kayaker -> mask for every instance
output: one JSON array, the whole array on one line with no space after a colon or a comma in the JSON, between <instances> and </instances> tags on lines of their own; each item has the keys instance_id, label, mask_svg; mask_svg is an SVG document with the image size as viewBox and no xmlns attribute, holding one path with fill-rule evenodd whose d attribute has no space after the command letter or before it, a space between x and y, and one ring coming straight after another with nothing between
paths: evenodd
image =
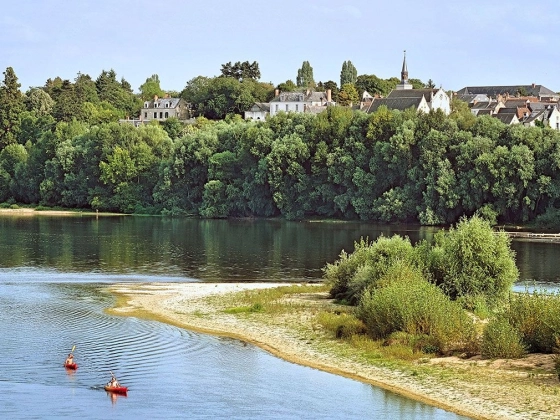
<instances>
[{"instance_id":1,"label":"kayaker","mask_svg":"<svg viewBox=\"0 0 560 420\"><path fill-rule=\"evenodd\" d=\"M112 377L110 381L109 381L107 385L110 387L117 388L115 387L120 387L120 385L118 381L114 375L112 375Z\"/></svg>"},{"instance_id":2,"label":"kayaker","mask_svg":"<svg viewBox=\"0 0 560 420\"><path fill-rule=\"evenodd\" d=\"M73 355L74 354L70 353L67 358L65 362L66 365L70 365L74 363L73 359Z\"/></svg>"}]
</instances>

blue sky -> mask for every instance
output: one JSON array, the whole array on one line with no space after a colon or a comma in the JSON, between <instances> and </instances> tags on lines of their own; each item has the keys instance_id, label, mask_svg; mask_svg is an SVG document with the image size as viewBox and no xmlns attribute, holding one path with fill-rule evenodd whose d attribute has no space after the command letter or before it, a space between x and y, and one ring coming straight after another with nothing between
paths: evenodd
<instances>
[{"instance_id":1,"label":"blue sky","mask_svg":"<svg viewBox=\"0 0 560 420\"><path fill-rule=\"evenodd\" d=\"M560 91L560 50L556 46L560 32L560 3L556 0L542 0L538 2L486 0L403 0L391 2L384 0L281 0L275 1L227 0L62 0L16 1L0 0L0 71L13 66L24 91L31 86L42 86L48 78L74 79L78 72L88 74L94 79L104 70L115 69L118 78L124 77L135 90L152 74L158 74L164 90L182 90L188 81L197 76L218 76L223 63L241 61L258 61L261 72L261 81L278 84L289 79L294 81L303 62L308 60L313 68L315 81L339 81L342 63L350 59L360 74L374 74L380 78L400 77L403 49L407 51L409 77L432 81L447 90L458 90L465 86L492 85L541 84L555 91Z\"/></svg>"}]
</instances>

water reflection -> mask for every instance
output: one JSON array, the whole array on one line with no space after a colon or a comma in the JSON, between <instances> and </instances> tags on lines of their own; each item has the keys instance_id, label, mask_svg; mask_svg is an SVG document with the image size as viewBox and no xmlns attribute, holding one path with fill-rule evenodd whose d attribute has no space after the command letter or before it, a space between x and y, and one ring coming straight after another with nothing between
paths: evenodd
<instances>
[{"instance_id":1,"label":"water reflection","mask_svg":"<svg viewBox=\"0 0 560 420\"><path fill-rule=\"evenodd\" d=\"M422 239L431 240L439 228L410 225L385 225L344 222L289 222L277 220L203 220L180 218L122 217L28 217L0 216L0 268L19 269L24 277L33 277L36 269L53 271L52 276L66 272L87 273L87 278L97 274L97 281L146 281L150 276L157 275L164 281L190 281L194 279L209 281L314 281L322 279L324 265L337 259L343 249L350 252L354 249L354 243L362 238L374 240L381 235L390 236L396 234L409 237L413 244ZM512 246L516 252L516 257L522 280L560 283L560 274L555 264L560 257L560 244L514 240Z\"/></svg>"}]
</instances>

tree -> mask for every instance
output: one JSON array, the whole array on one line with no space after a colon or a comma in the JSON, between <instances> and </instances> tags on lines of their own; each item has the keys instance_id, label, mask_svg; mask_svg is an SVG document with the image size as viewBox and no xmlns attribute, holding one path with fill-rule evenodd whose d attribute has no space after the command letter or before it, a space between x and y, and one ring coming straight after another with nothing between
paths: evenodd
<instances>
[{"instance_id":1,"label":"tree","mask_svg":"<svg viewBox=\"0 0 560 420\"><path fill-rule=\"evenodd\" d=\"M222 65L221 72L221 77L231 77L236 79L239 81L246 80L250 79L255 81L260 79L261 75L258 64L255 60L253 63L249 63L248 61L240 62L239 61L232 65L231 62Z\"/></svg>"},{"instance_id":2,"label":"tree","mask_svg":"<svg viewBox=\"0 0 560 420\"><path fill-rule=\"evenodd\" d=\"M24 98L24 102L28 111L32 111L38 116L42 116L49 115L53 109L55 103L48 93L42 89L38 88L30 88L26 93Z\"/></svg>"},{"instance_id":3,"label":"tree","mask_svg":"<svg viewBox=\"0 0 560 420\"><path fill-rule=\"evenodd\" d=\"M433 89L435 88L435 84L432 79L429 79L425 85L424 87L429 89Z\"/></svg>"},{"instance_id":4,"label":"tree","mask_svg":"<svg viewBox=\"0 0 560 420\"><path fill-rule=\"evenodd\" d=\"M355 84L357 89L360 96L366 91L372 95L387 96L390 91L395 87L398 81L393 84L386 80L380 78L374 75L361 75L357 77Z\"/></svg>"},{"instance_id":5,"label":"tree","mask_svg":"<svg viewBox=\"0 0 560 420\"><path fill-rule=\"evenodd\" d=\"M20 129L20 123L21 115L25 108L22 92L19 89L20 85L12 67L8 67L4 72L4 80L0 87L0 148L4 148L7 144L17 143L17 135Z\"/></svg>"},{"instance_id":6,"label":"tree","mask_svg":"<svg viewBox=\"0 0 560 420\"><path fill-rule=\"evenodd\" d=\"M350 83L345 83L342 87L338 94L338 104L344 106L350 106L359 102L359 96L357 91L354 85Z\"/></svg>"},{"instance_id":7,"label":"tree","mask_svg":"<svg viewBox=\"0 0 560 420\"><path fill-rule=\"evenodd\" d=\"M298 69L297 80L296 78L296 83L298 87L309 88L315 88L315 83L313 75L313 69L308 61L304 61L302 65L301 69Z\"/></svg>"},{"instance_id":8,"label":"tree","mask_svg":"<svg viewBox=\"0 0 560 420\"><path fill-rule=\"evenodd\" d=\"M297 85L291 80L288 80L284 82L279 84L277 87L281 92L292 92L296 90L297 89Z\"/></svg>"},{"instance_id":9,"label":"tree","mask_svg":"<svg viewBox=\"0 0 560 420\"><path fill-rule=\"evenodd\" d=\"M163 97L164 93L160 86L160 82L158 74L153 74L151 77L147 78L144 84L139 87L141 98L144 101L150 100L154 98L154 96Z\"/></svg>"},{"instance_id":10,"label":"tree","mask_svg":"<svg viewBox=\"0 0 560 420\"><path fill-rule=\"evenodd\" d=\"M356 83L357 79L357 70L350 60L344 61L340 75L340 87L348 83L352 84Z\"/></svg>"}]
</instances>

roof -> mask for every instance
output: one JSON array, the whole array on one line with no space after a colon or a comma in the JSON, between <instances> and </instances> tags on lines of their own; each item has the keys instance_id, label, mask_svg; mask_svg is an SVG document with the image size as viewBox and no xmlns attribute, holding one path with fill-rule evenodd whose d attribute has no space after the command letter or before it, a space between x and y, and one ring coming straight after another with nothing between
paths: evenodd
<instances>
[{"instance_id":1,"label":"roof","mask_svg":"<svg viewBox=\"0 0 560 420\"><path fill-rule=\"evenodd\" d=\"M469 103L477 101L489 101L489 97L485 94L471 94L465 93L467 94L457 94L458 99Z\"/></svg>"},{"instance_id":2,"label":"roof","mask_svg":"<svg viewBox=\"0 0 560 420\"><path fill-rule=\"evenodd\" d=\"M258 111L265 112L270 112L270 104L268 103L257 102L252 105L252 107L248 110L254 112L260 112Z\"/></svg>"},{"instance_id":3,"label":"roof","mask_svg":"<svg viewBox=\"0 0 560 420\"><path fill-rule=\"evenodd\" d=\"M372 113L376 111L380 106L384 105L391 109L404 110L408 109L412 107L417 110L420 106L422 102L423 96L415 98L378 98L374 99L371 105L367 111L368 113Z\"/></svg>"},{"instance_id":4,"label":"roof","mask_svg":"<svg viewBox=\"0 0 560 420\"><path fill-rule=\"evenodd\" d=\"M283 92L276 96L271 100L271 104L273 102L327 102L327 92L321 92L311 91L309 92Z\"/></svg>"},{"instance_id":5,"label":"roof","mask_svg":"<svg viewBox=\"0 0 560 420\"><path fill-rule=\"evenodd\" d=\"M504 123L509 125L513 123L519 122L519 121L516 114L514 113L499 113L494 116L494 117L498 119Z\"/></svg>"},{"instance_id":6,"label":"roof","mask_svg":"<svg viewBox=\"0 0 560 420\"><path fill-rule=\"evenodd\" d=\"M154 104L157 103L157 108L176 108L181 100L181 98L159 98L155 100L145 101L148 102L148 108L155 108Z\"/></svg>"},{"instance_id":7,"label":"roof","mask_svg":"<svg viewBox=\"0 0 560 420\"><path fill-rule=\"evenodd\" d=\"M538 97L545 96L559 96L558 94L547 88L541 85L530 84L532 85L520 85L498 86L469 86L463 88L457 92L458 95L467 94L486 94L494 97L501 94L518 95L520 91L525 93L529 96L534 96Z\"/></svg>"},{"instance_id":8,"label":"roof","mask_svg":"<svg viewBox=\"0 0 560 420\"><path fill-rule=\"evenodd\" d=\"M441 89L407 89L403 90L392 90L386 98L419 98L423 96L426 100L430 103L432 95L439 91Z\"/></svg>"}]
</instances>

